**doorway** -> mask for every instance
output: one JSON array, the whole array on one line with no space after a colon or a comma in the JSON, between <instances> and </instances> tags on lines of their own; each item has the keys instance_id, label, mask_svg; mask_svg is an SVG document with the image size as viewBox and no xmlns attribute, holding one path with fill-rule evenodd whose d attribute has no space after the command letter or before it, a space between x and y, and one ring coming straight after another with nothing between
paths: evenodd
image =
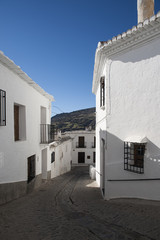
<instances>
[{"instance_id":1,"label":"doorway","mask_svg":"<svg viewBox=\"0 0 160 240\"><path fill-rule=\"evenodd\" d=\"M85 163L85 152L78 152L78 163Z\"/></svg>"},{"instance_id":2,"label":"doorway","mask_svg":"<svg viewBox=\"0 0 160 240\"><path fill-rule=\"evenodd\" d=\"M105 194L105 140L103 139L101 139L101 186L103 197Z\"/></svg>"},{"instance_id":3,"label":"doorway","mask_svg":"<svg viewBox=\"0 0 160 240\"><path fill-rule=\"evenodd\" d=\"M42 150L42 159L41 157L42 161L42 179L47 179L47 148L46 148Z\"/></svg>"}]
</instances>

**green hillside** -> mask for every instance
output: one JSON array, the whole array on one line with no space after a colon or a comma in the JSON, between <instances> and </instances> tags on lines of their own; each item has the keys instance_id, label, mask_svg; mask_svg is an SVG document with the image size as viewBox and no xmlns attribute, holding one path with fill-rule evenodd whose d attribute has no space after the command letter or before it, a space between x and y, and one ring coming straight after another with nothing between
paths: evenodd
<instances>
[{"instance_id":1,"label":"green hillside","mask_svg":"<svg viewBox=\"0 0 160 240\"><path fill-rule=\"evenodd\" d=\"M51 122L55 125L56 129L60 129L63 132L68 131L81 130L85 130L86 127L92 126L92 129L95 129L95 108L88 108L90 109L85 109L76 111L69 113L64 113L55 115L57 116L52 117Z\"/></svg>"}]
</instances>

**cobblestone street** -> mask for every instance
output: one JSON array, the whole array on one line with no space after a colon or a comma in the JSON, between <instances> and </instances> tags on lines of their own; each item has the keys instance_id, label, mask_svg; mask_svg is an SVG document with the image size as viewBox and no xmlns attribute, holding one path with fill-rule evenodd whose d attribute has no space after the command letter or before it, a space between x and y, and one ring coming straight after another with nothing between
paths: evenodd
<instances>
[{"instance_id":1,"label":"cobblestone street","mask_svg":"<svg viewBox=\"0 0 160 240\"><path fill-rule=\"evenodd\" d=\"M119 199L107 201L103 200L99 189L94 181L89 179L88 167L74 167L72 171L56 178L44 185L33 193L4 205L0 206L0 239L3 240L73 240L127 240L137 240L160 239L160 203L156 202L132 199Z\"/></svg>"}]
</instances>

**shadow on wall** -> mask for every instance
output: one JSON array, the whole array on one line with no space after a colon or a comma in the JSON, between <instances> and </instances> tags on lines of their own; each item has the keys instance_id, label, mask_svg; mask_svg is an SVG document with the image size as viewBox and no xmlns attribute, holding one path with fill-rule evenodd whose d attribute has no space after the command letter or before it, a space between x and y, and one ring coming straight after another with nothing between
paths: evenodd
<instances>
[{"instance_id":1,"label":"shadow on wall","mask_svg":"<svg viewBox=\"0 0 160 240\"><path fill-rule=\"evenodd\" d=\"M115 61L120 61L124 63L128 63L130 62L134 63L139 62L144 60L148 60L156 56L160 56L160 47L159 40L158 40L153 43L148 45L144 45L143 47L138 48L134 48L130 50L125 54L118 56L112 59Z\"/></svg>"},{"instance_id":2,"label":"shadow on wall","mask_svg":"<svg viewBox=\"0 0 160 240\"><path fill-rule=\"evenodd\" d=\"M139 172L124 170L124 140L123 140L112 134L106 131L102 131L101 133L100 131L100 139L103 140L105 135L105 145L101 140L100 163L100 177L101 179L100 184L100 188L103 189L105 185L105 181L110 180L114 181L113 180L146 179L146 180L153 179L157 180L160 179L160 148L148 139L145 147L144 160L144 174L139 174ZM131 137L127 134L126 133L127 137ZM131 164L130 161L129 164Z\"/></svg>"}]
</instances>

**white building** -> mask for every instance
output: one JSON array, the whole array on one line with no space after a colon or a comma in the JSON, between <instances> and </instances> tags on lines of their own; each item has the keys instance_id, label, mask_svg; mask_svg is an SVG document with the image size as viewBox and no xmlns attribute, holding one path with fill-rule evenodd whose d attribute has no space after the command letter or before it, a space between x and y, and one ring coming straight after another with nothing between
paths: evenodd
<instances>
[{"instance_id":1,"label":"white building","mask_svg":"<svg viewBox=\"0 0 160 240\"><path fill-rule=\"evenodd\" d=\"M60 138L50 146L51 156L51 178L53 178L63 174L71 170L72 156L71 158L72 146L72 139L69 137L65 137L67 138Z\"/></svg>"},{"instance_id":2,"label":"white building","mask_svg":"<svg viewBox=\"0 0 160 240\"><path fill-rule=\"evenodd\" d=\"M95 145L96 141L95 136L95 131L93 130L80 130L76 131L72 131L63 133L62 137L66 136L70 136L72 140L72 149L71 154L72 160L72 164L94 164L95 162Z\"/></svg>"},{"instance_id":3,"label":"white building","mask_svg":"<svg viewBox=\"0 0 160 240\"><path fill-rule=\"evenodd\" d=\"M136 26L126 32L119 35L111 40L104 42L99 42L96 52L93 81L93 92L96 96L96 178L101 189L105 199L124 197L131 197L160 200L160 192L159 188L160 182L160 139L159 135L160 127L159 115L160 111L160 12L155 16L153 10L154 0L138 0L138 15L141 22Z\"/></svg>"},{"instance_id":4,"label":"white building","mask_svg":"<svg viewBox=\"0 0 160 240\"><path fill-rule=\"evenodd\" d=\"M27 192L41 184L42 179L46 180L51 177L51 158L49 148L49 143L53 142L54 138L54 132L52 126L50 125L51 113L51 102L54 100L52 96L48 94L43 90L16 65L0 51L0 203L4 203L23 195Z\"/></svg>"}]
</instances>

